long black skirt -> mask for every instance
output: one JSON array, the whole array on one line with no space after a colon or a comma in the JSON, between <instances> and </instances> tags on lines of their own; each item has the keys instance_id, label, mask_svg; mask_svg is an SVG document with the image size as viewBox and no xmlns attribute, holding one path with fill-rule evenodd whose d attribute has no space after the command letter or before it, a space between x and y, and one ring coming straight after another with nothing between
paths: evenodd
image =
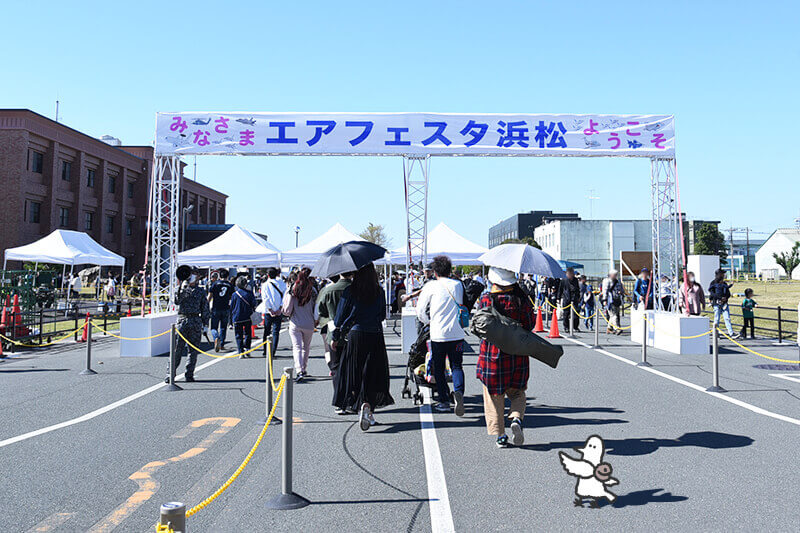
<instances>
[{"instance_id":1,"label":"long black skirt","mask_svg":"<svg viewBox=\"0 0 800 533\"><path fill-rule=\"evenodd\" d=\"M389 363L383 335L382 333L373 333L351 330L347 336L347 341L334 380L334 392L333 405L345 410L358 410L362 404L366 402L374 409L394 404L390 391Z\"/></svg>"}]
</instances>

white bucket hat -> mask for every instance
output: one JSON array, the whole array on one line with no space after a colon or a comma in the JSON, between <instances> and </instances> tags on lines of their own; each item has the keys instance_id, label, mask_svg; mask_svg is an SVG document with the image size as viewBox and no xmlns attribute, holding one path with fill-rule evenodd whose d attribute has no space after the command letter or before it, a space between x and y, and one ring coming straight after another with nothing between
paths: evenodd
<instances>
[{"instance_id":1,"label":"white bucket hat","mask_svg":"<svg viewBox=\"0 0 800 533\"><path fill-rule=\"evenodd\" d=\"M488 274L488 280L492 283L499 286L509 286L517 283L517 278L515 273L509 270L497 267L490 267Z\"/></svg>"}]
</instances>

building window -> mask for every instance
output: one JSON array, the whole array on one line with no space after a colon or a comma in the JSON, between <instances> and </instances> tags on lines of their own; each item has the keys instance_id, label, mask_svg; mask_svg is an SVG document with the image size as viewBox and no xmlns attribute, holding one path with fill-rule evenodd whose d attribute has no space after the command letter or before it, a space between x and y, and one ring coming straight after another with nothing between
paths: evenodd
<instances>
[{"instance_id":1,"label":"building window","mask_svg":"<svg viewBox=\"0 0 800 533\"><path fill-rule=\"evenodd\" d=\"M28 169L33 172L41 174L43 171L43 158L44 154L40 152L33 150L29 150L29 154Z\"/></svg>"},{"instance_id":2,"label":"building window","mask_svg":"<svg viewBox=\"0 0 800 533\"><path fill-rule=\"evenodd\" d=\"M93 188L95 185L95 169L87 169L87 187L89 187Z\"/></svg>"},{"instance_id":3,"label":"building window","mask_svg":"<svg viewBox=\"0 0 800 533\"><path fill-rule=\"evenodd\" d=\"M62 227L68 227L69 223L69 209L64 207L60 208L59 222L59 226Z\"/></svg>"},{"instance_id":4,"label":"building window","mask_svg":"<svg viewBox=\"0 0 800 533\"><path fill-rule=\"evenodd\" d=\"M220 207L217 212L217 224L223 224L224 222L223 211Z\"/></svg>"},{"instance_id":5,"label":"building window","mask_svg":"<svg viewBox=\"0 0 800 533\"><path fill-rule=\"evenodd\" d=\"M90 212L86 212L85 215L85 230L89 231L93 229L93 223L94 213Z\"/></svg>"},{"instance_id":6,"label":"building window","mask_svg":"<svg viewBox=\"0 0 800 533\"><path fill-rule=\"evenodd\" d=\"M29 207L29 218L27 217L30 223L39 223L40 219L41 203L39 202L29 201L25 204Z\"/></svg>"},{"instance_id":7,"label":"building window","mask_svg":"<svg viewBox=\"0 0 800 533\"><path fill-rule=\"evenodd\" d=\"M71 177L71 162L66 161L62 161L61 178L65 181L70 181Z\"/></svg>"},{"instance_id":8,"label":"building window","mask_svg":"<svg viewBox=\"0 0 800 533\"><path fill-rule=\"evenodd\" d=\"M127 196L129 199L133 199L135 190L133 182L128 182L127 185Z\"/></svg>"},{"instance_id":9,"label":"building window","mask_svg":"<svg viewBox=\"0 0 800 533\"><path fill-rule=\"evenodd\" d=\"M106 218L106 232L109 233L114 233L115 218L114 216L108 215Z\"/></svg>"},{"instance_id":10,"label":"building window","mask_svg":"<svg viewBox=\"0 0 800 533\"><path fill-rule=\"evenodd\" d=\"M116 176L108 176L108 191L110 194L114 194L116 190Z\"/></svg>"},{"instance_id":11,"label":"building window","mask_svg":"<svg viewBox=\"0 0 800 533\"><path fill-rule=\"evenodd\" d=\"M126 219L126 225L125 232L126 236L131 236L133 232L133 227L134 219Z\"/></svg>"}]
</instances>

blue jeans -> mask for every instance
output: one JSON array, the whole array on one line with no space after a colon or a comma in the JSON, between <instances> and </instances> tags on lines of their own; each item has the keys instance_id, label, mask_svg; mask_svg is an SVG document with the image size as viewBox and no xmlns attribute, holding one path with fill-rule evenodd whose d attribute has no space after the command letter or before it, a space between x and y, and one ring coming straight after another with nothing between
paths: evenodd
<instances>
[{"instance_id":1,"label":"blue jeans","mask_svg":"<svg viewBox=\"0 0 800 533\"><path fill-rule=\"evenodd\" d=\"M594 303L588 304L590 303L584 303L584 317L585 315L584 323L587 330L593 330L593 320L592 316L595 308Z\"/></svg>"},{"instance_id":2,"label":"blue jeans","mask_svg":"<svg viewBox=\"0 0 800 533\"><path fill-rule=\"evenodd\" d=\"M274 356L278 346L280 330L282 321L282 315L274 316L265 313L263 340L267 340L267 335L271 333L271 348L272 352L271 355ZM266 355L267 345L265 344L262 352Z\"/></svg>"},{"instance_id":3,"label":"blue jeans","mask_svg":"<svg viewBox=\"0 0 800 533\"><path fill-rule=\"evenodd\" d=\"M226 334L229 317L229 309L213 309L211 313L211 318L210 327L213 341L219 338L221 345L224 345L226 338Z\"/></svg>"},{"instance_id":4,"label":"blue jeans","mask_svg":"<svg viewBox=\"0 0 800 533\"><path fill-rule=\"evenodd\" d=\"M455 340L457 341L436 342L431 340L431 356L433 360L434 368L434 373L439 402L449 403L450 399L450 393L446 378L446 368L445 359L449 358L452 375L453 387L456 392L464 393L464 386L465 380L462 366L463 356L463 340Z\"/></svg>"},{"instance_id":5,"label":"blue jeans","mask_svg":"<svg viewBox=\"0 0 800 533\"><path fill-rule=\"evenodd\" d=\"M725 325L728 333L732 338L733 334L728 303L721 305L713 305L714 313L714 321L713 323L715 327L718 327L720 320L720 313L724 319Z\"/></svg>"}]
</instances>

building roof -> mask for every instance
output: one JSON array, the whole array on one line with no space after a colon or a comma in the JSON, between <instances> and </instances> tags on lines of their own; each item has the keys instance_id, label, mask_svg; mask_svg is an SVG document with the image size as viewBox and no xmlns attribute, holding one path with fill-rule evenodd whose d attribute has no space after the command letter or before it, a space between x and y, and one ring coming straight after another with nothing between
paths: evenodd
<instances>
[{"instance_id":1,"label":"building roof","mask_svg":"<svg viewBox=\"0 0 800 533\"><path fill-rule=\"evenodd\" d=\"M800 241L800 228L777 228L764 242L760 247L759 245L758 251L770 241L774 236L778 235L782 235L786 236L789 240Z\"/></svg>"},{"instance_id":2,"label":"building roof","mask_svg":"<svg viewBox=\"0 0 800 533\"><path fill-rule=\"evenodd\" d=\"M28 114L34 119L46 122L50 126L61 130L67 133L73 134L95 145L99 148L107 149L122 153L126 156L141 160L143 159L125 150L121 147L114 146L80 131L26 108L1 108L0 115L17 113Z\"/></svg>"}]
</instances>

